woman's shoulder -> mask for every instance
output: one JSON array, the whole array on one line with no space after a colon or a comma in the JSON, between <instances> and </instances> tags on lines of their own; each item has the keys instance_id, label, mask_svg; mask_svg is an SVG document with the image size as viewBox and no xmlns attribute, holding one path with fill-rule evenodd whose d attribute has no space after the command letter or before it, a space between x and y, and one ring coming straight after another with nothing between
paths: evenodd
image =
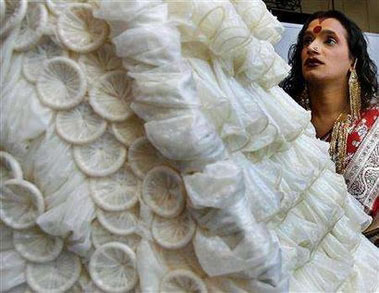
<instances>
[{"instance_id":1,"label":"woman's shoulder","mask_svg":"<svg viewBox=\"0 0 379 293\"><path fill-rule=\"evenodd\" d=\"M365 109L361 110L361 117L352 123L352 125L350 133L351 133L358 130L363 128L368 131L373 126L377 119L379 115L379 104L374 104Z\"/></svg>"},{"instance_id":2,"label":"woman's shoulder","mask_svg":"<svg viewBox=\"0 0 379 293\"><path fill-rule=\"evenodd\" d=\"M361 119L369 120L374 123L379 115L379 104L375 104L368 107L368 108L361 111Z\"/></svg>"},{"instance_id":3,"label":"woman's shoulder","mask_svg":"<svg viewBox=\"0 0 379 293\"><path fill-rule=\"evenodd\" d=\"M350 160L371 130L376 123L375 123L379 115L379 105L375 104L361 111L361 118L354 121L349 130L349 134L347 140L347 153L348 161Z\"/></svg>"}]
</instances>

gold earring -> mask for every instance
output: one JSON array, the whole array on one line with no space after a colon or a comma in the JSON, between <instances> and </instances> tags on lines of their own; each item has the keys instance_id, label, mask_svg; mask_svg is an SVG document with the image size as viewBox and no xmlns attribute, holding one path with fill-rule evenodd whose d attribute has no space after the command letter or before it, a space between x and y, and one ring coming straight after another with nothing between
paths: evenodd
<instances>
[{"instance_id":1,"label":"gold earring","mask_svg":"<svg viewBox=\"0 0 379 293\"><path fill-rule=\"evenodd\" d=\"M353 121L360 118L361 102L361 88L356 71L356 67L357 59L355 61L352 69L350 69L350 75L348 83L349 87L350 109L350 111Z\"/></svg>"},{"instance_id":2,"label":"gold earring","mask_svg":"<svg viewBox=\"0 0 379 293\"><path fill-rule=\"evenodd\" d=\"M309 97L308 93L308 89L306 85L305 86L301 94L300 95L299 100L300 104L303 108L307 110L311 110Z\"/></svg>"}]
</instances>

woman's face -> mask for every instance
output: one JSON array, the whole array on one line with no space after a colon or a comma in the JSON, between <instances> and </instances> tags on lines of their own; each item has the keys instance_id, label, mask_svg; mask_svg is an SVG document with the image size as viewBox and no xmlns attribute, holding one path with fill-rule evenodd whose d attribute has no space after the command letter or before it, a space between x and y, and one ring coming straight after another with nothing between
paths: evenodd
<instances>
[{"instance_id":1,"label":"woman's face","mask_svg":"<svg viewBox=\"0 0 379 293\"><path fill-rule=\"evenodd\" d=\"M302 65L302 72L303 76L307 82L317 84L321 82L346 82L349 70L352 65L353 60L350 57L347 39L347 33L345 29L338 20L331 18L327 18L325 19L314 19L309 25L304 34L303 41L303 48L301 53Z\"/></svg>"}]
</instances>

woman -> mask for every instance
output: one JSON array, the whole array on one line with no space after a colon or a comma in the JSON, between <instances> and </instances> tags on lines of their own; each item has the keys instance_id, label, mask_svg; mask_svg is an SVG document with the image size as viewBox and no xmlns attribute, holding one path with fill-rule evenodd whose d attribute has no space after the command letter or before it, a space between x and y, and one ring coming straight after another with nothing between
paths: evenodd
<instances>
[{"instance_id":1,"label":"woman","mask_svg":"<svg viewBox=\"0 0 379 293\"><path fill-rule=\"evenodd\" d=\"M373 224L366 230L378 238L379 180L379 117L378 100L376 94L378 89L377 76L377 68L368 55L366 41L359 27L339 11L320 11L310 16L299 33L297 43L291 47L289 58L292 69L289 76L281 83L282 87L302 106L312 112L312 122L316 130L317 137L330 143L329 153L336 164L336 171L344 175L349 192L364 206L366 212L374 218Z\"/></svg>"}]
</instances>

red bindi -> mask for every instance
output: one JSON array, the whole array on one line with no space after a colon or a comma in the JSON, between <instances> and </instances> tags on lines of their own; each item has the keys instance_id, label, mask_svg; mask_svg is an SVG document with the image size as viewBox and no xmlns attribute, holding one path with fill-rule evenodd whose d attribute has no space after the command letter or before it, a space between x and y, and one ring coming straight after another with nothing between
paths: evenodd
<instances>
[{"instance_id":1,"label":"red bindi","mask_svg":"<svg viewBox=\"0 0 379 293\"><path fill-rule=\"evenodd\" d=\"M314 27L313 32L317 34L318 33L321 31L322 28L319 24L318 26Z\"/></svg>"}]
</instances>

